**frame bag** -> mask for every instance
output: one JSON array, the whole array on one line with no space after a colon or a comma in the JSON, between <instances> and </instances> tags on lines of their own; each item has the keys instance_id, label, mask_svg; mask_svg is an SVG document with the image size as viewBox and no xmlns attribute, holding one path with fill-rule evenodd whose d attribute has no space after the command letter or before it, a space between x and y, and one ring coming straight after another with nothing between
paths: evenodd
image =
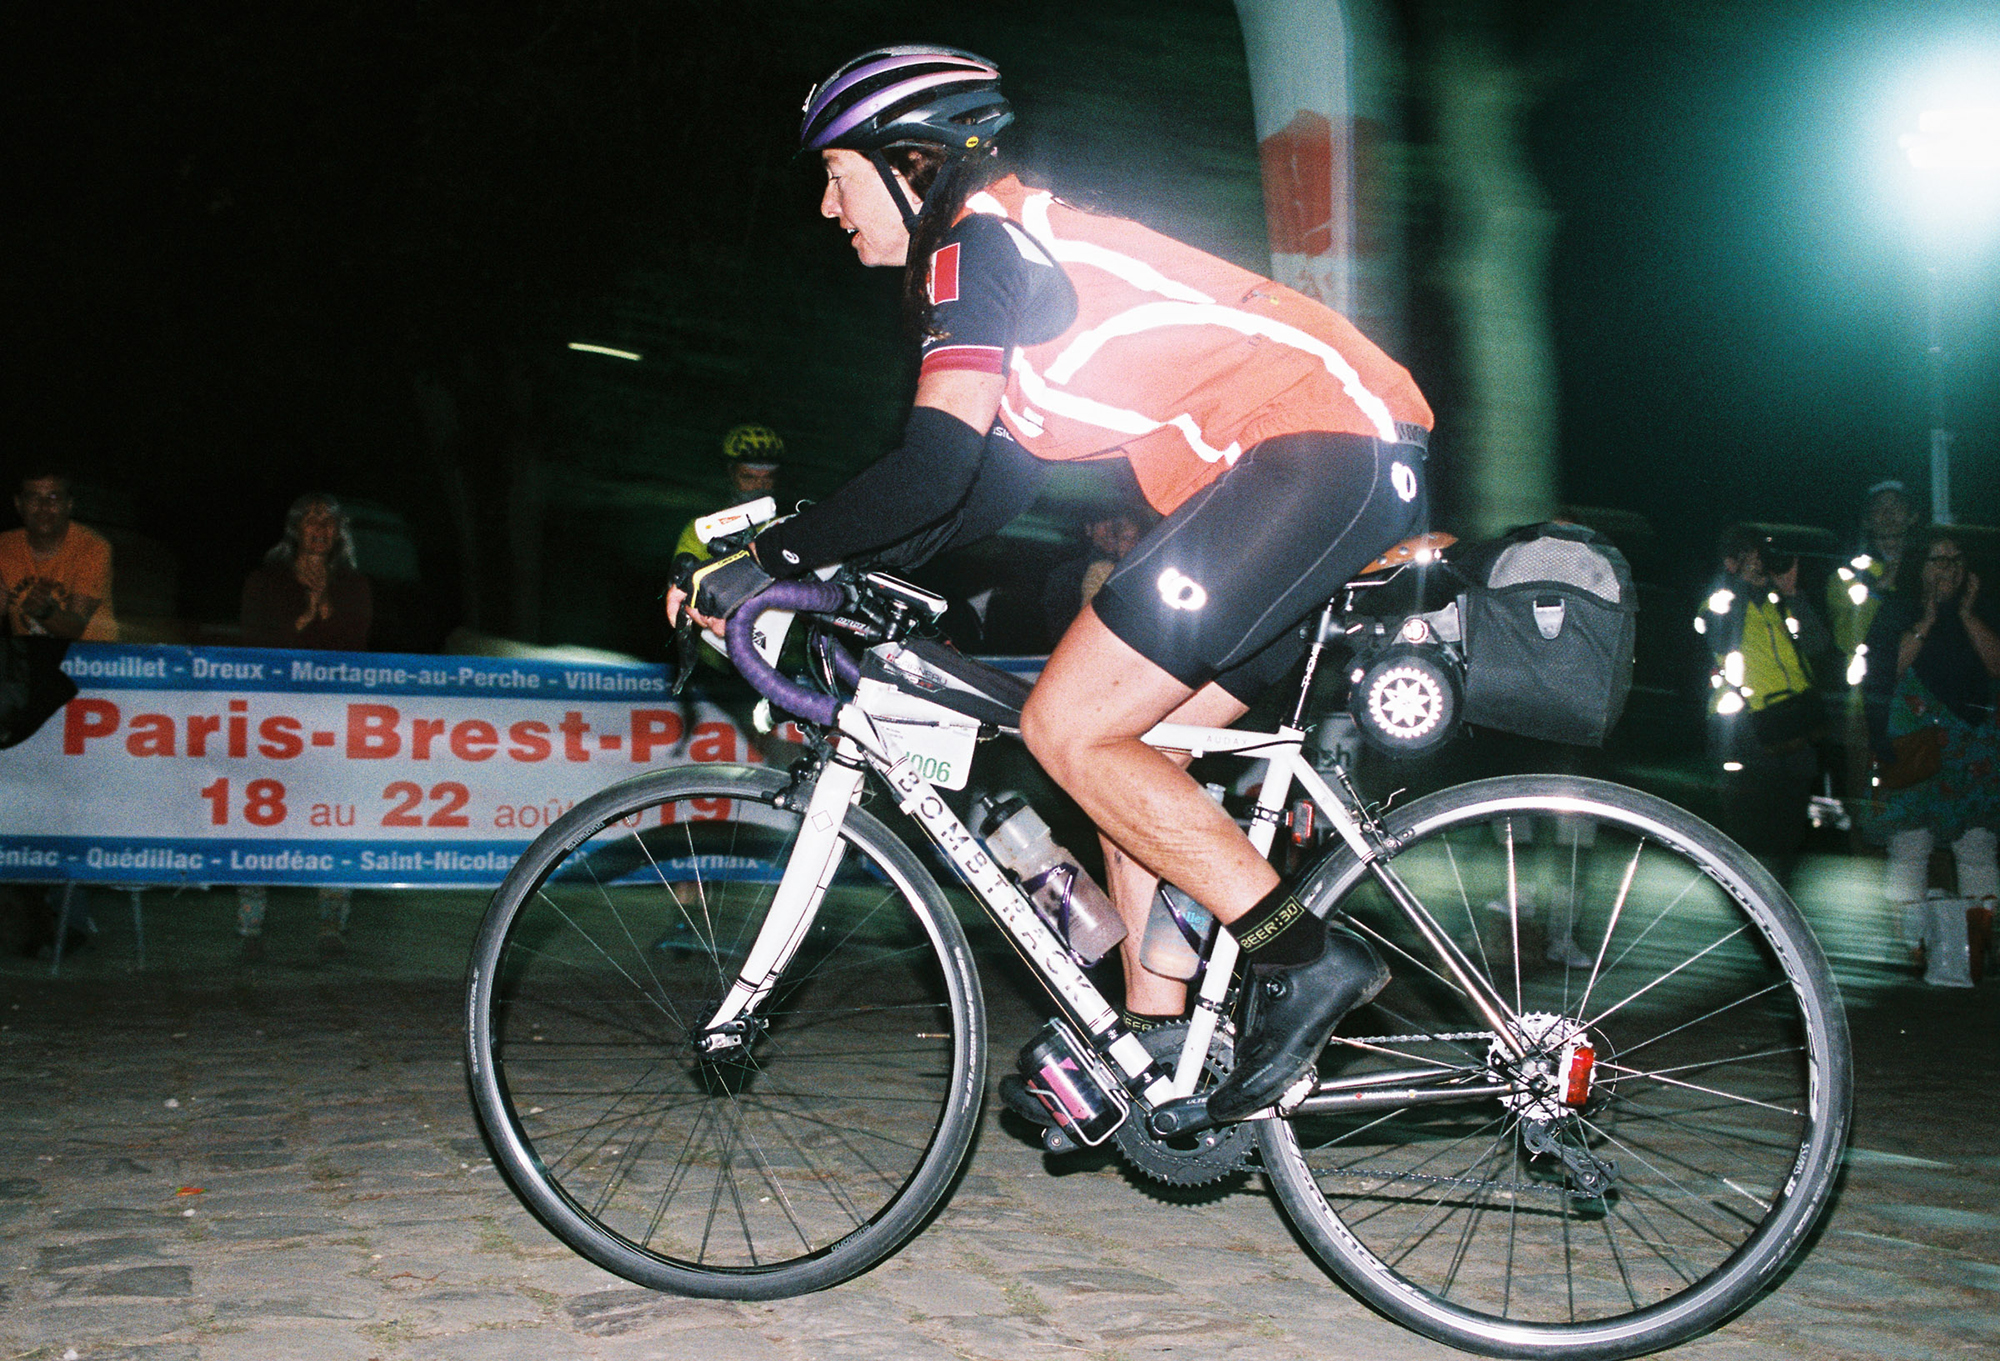
<instances>
[{"instance_id":1,"label":"frame bag","mask_svg":"<svg viewBox=\"0 0 2000 1361\"><path fill-rule=\"evenodd\" d=\"M1550 523L1524 527L1451 558L1468 583L1462 604L1466 666L1463 717L1470 724L1570 744L1600 747L1621 714L1631 685L1637 604L1629 566L1620 552L1598 533L1579 525Z\"/></svg>"}]
</instances>

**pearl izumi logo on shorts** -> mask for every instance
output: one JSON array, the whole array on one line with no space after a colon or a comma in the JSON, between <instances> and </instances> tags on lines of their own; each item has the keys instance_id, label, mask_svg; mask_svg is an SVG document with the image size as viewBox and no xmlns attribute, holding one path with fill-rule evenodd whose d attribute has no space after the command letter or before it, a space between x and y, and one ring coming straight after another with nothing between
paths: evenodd
<instances>
[{"instance_id":1,"label":"pearl izumi logo on shorts","mask_svg":"<svg viewBox=\"0 0 2000 1361\"><path fill-rule=\"evenodd\" d=\"M1419 492L1415 472L1406 464L1398 461L1392 465L1391 480L1395 490L1401 500L1406 503L1414 500Z\"/></svg>"},{"instance_id":2,"label":"pearl izumi logo on shorts","mask_svg":"<svg viewBox=\"0 0 2000 1361\"><path fill-rule=\"evenodd\" d=\"M1168 607L1179 610L1196 611L1204 608L1207 598L1207 592L1203 586L1177 569L1170 567L1162 571L1157 582L1157 588L1162 599Z\"/></svg>"}]
</instances>

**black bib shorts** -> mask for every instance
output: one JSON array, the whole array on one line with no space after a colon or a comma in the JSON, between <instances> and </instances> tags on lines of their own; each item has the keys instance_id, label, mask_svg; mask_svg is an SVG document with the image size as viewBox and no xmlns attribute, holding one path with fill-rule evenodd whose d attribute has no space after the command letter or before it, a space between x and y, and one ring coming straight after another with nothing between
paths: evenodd
<instances>
[{"instance_id":1,"label":"black bib shorts","mask_svg":"<svg viewBox=\"0 0 2000 1361\"><path fill-rule=\"evenodd\" d=\"M1091 602L1101 621L1120 639L1193 690L1213 680L1246 704L1285 675L1307 647L1296 625L1383 551L1429 526L1421 446L1387 443L1365 435L1308 432L1267 439L1246 452L1237 465L1168 515L1124 558Z\"/></svg>"}]
</instances>

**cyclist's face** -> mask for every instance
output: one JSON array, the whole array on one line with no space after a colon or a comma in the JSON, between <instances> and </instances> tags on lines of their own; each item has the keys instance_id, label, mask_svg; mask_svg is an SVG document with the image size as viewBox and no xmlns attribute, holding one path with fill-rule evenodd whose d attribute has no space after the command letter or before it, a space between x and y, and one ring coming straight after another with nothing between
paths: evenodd
<instances>
[{"instance_id":1,"label":"cyclist's face","mask_svg":"<svg viewBox=\"0 0 2000 1361\"><path fill-rule=\"evenodd\" d=\"M899 211L873 164L863 154L840 148L822 152L828 180L819 208L823 216L837 220L850 234L852 243L862 263L869 266L905 266L910 238ZM897 173L898 185L908 190Z\"/></svg>"},{"instance_id":2,"label":"cyclist's face","mask_svg":"<svg viewBox=\"0 0 2000 1361\"><path fill-rule=\"evenodd\" d=\"M777 469L768 465L746 465L740 462L733 462L730 467L729 474L733 491L738 494L747 495L769 494L775 491Z\"/></svg>"}]
</instances>

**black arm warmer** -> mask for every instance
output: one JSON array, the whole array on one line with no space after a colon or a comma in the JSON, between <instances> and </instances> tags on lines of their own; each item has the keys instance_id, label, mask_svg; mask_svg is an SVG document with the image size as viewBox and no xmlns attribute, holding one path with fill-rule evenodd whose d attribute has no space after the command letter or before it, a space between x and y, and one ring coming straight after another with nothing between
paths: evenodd
<instances>
[{"instance_id":1,"label":"black arm warmer","mask_svg":"<svg viewBox=\"0 0 2000 1361\"><path fill-rule=\"evenodd\" d=\"M998 434L989 436L976 479L964 501L953 513L875 554L876 565L893 570L910 572L938 554L992 535L1034 504L1050 467L1008 438Z\"/></svg>"},{"instance_id":2,"label":"black arm warmer","mask_svg":"<svg viewBox=\"0 0 2000 1361\"><path fill-rule=\"evenodd\" d=\"M978 479L985 440L981 433L954 416L934 408L917 406L909 413L902 445L816 504L761 533L755 541L756 560L775 577L794 577L815 568L897 543L958 510Z\"/></svg>"}]
</instances>

